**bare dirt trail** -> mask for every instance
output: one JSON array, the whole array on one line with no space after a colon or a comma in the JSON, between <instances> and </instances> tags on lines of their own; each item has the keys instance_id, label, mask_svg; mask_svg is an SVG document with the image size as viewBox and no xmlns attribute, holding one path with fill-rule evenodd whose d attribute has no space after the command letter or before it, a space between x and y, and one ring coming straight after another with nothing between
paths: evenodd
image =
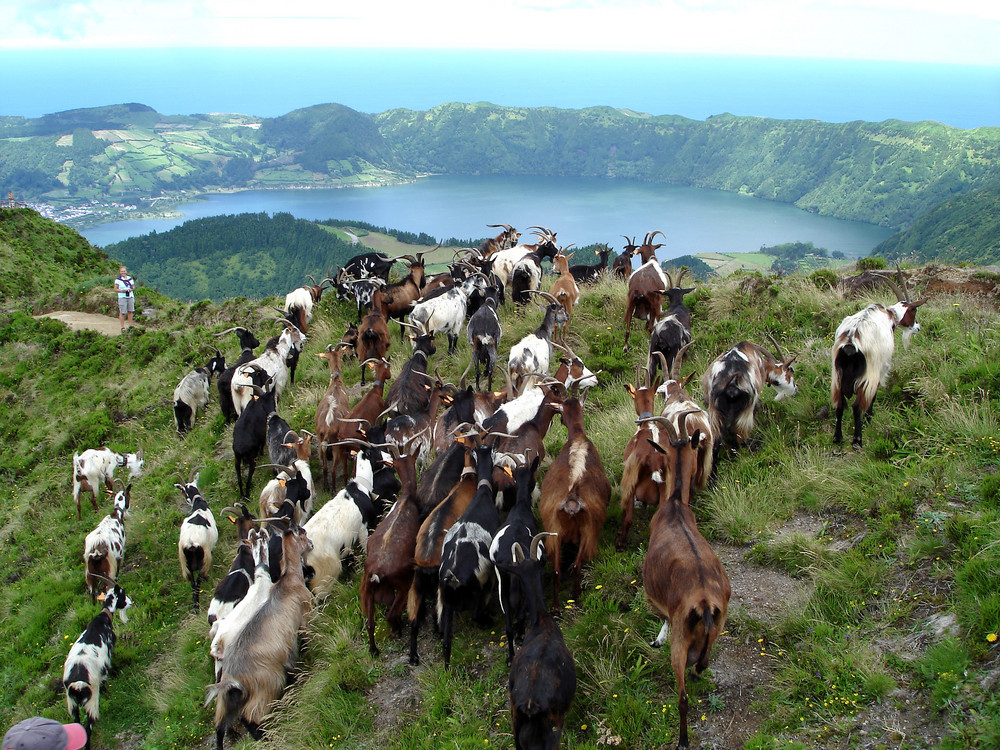
<instances>
[{"instance_id":1,"label":"bare dirt trail","mask_svg":"<svg viewBox=\"0 0 1000 750\"><path fill-rule=\"evenodd\" d=\"M39 318L50 318L62 321L72 330L93 330L108 336L121 336L121 327L117 318L103 315L73 311L55 311L34 317Z\"/></svg>"}]
</instances>

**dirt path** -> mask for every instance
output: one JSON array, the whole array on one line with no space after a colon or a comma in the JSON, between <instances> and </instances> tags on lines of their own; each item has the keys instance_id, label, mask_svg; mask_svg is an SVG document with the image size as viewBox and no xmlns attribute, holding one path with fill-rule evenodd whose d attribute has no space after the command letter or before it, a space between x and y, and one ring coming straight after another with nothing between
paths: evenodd
<instances>
[{"instance_id":1,"label":"dirt path","mask_svg":"<svg viewBox=\"0 0 1000 750\"><path fill-rule=\"evenodd\" d=\"M116 317L73 311L56 311L37 316L37 318L52 318L64 322L72 330L93 330L109 336L121 336L121 328Z\"/></svg>"}]
</instances>

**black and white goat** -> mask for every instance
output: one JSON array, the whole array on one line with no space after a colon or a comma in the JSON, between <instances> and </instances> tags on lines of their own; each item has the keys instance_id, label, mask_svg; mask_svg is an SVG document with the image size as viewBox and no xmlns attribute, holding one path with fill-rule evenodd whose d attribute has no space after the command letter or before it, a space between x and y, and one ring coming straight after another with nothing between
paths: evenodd
<instances>
[{"instance_id":1,"label":"black and white goat","mask_svg":"<svg viewBox=\"0 0 1000 750\"><path fill-rule=\"evenodd\" d=\"M379 252L369 252L353 256L342 268L345 275L358 279L371 278L378 278L387 283L391 269L395 263L395 259L391 259Z\"/></svg>"},{"instance_id":2,"label":"black and white goat","mask_svg":"<svg viewBox=\"0 0 1000 750\"><path fill-rule=\"evenodd\" d=\"M854 433L851 444L856 448L861 448L863 418L870 419L878 388L883 385L890 369L895 346L894 333L897 327L903 330L902 339L905 346L920 327L915 321L916 309L927 302L927 298L914 302L909 301L901 271L897 268L899 286L890 277L881 277L897 296L897 303L888 307L876 303L844 319L837 329L831 353L832 361L831 401L836 411L835 444L842 442L842 419L847 400L853 396Z\"/></svg>"},{"instance_id":3,"label":"black and white goat","mask_svg":"<svg viewBox=\"0 0 1000 750\"><path fill-rule=\"evenodd\" d=\"M470 276L460 283L453 285L437 296L417 301L409 315L410 323L429 333L445 333L448 340L448 353L452 354L456 351L459 333L464 325L471 295L478 288L485 288L486 280L483 275L478 273Z\"/></svg>"},{"instance_id":4,"label":"black and white goat","mask_svg":"<svg viewBox=\"0 0 1000 750\"><path fill-rule=\"evenodd\" d=\"M254 563L251 549L248 541L251 530L255 530L257 522L243 503L235 507L226 507L221 514L233 513L229 518L232 523L237 526L238 545L236 554L227 575L217 585L207 613L208 623L211 627L210 638L214 638L217 628L216 622L227 616L246 594L253 579Z\"/></svg>"},{"instance_id":5,"label":"black and white goat","mask_svg":"<svg viewBox=\"0 0 1000 750\"><path fill-rule=\"evenodd\" d=\"M98 594L107 591L108 580L113 583L117 581L117 575L124 553L126 538L124 520L129 508L131 485L126 485L119 479L115 481L123 487L114 496L112 512L103 518L96 528L88 534L85 540L83 557L85 565L85 581L88 592L93 600Z\"/></svg>"},{"instance_id":6,"label":"black and white goat","mask_svg":"<svg viewBox=\"0 0 1000 750\"><path fill-rule=\"evenodd\" d=\"M215 662L215 675L218 680L222 660L227 646L242 630L246 624L267 600L274 583L271 577L268 555L269 536L264 532L254 528L249 531L246 546L250 555L251 570L248 585L241 598L226 611L220 613L210 632L210 653Z\"/></svg>"},{"instance_id":7,"label":"black and white goat","mask_svg":"<svg viewBox=\"0 0 1000 750\"><path fill-rule=\"evenodd\" d=\"M78 518L81 519L80 500L81 492L91 492L93 510L98 511L98 497L103 483L107 490L112 491L115 471L119 467L126 467L129 473L129 481L142 475L144 464L143 450L141 444L137 452L124 454L113 451L108 448L88 449L79 454L74 453L72 461L73 473L73 497L77 504Z\"/></svg>"},{"instance_id":8,"label":"black and white goat","mask_svg":"<svg viewBox=\"0 0 1000 750\"><path fill-rule=\"evenodd\" d=\"M661 353L665 359L667 371L662 376L666 378L679 351L692 341L690 312L683 300L685 294L692 292L695 288L681 288L680 285L687 268L682 268L675 281L667 271L668 287L665 294L668 305L662 316L656 323L651 334L647 367L651 381L655 376L660 362L657 353Z\"/></svg>"},{"instance_id":9,"label":"black and white goat","mask_svg":"<svg viewBox=\"0 0 1000 750\"><path fill-rule=\"evenodd\" d=\"M468 321L467 334L472 351L472 360L475 366L476 390L480 388L481 367L485 368L488 378L488 388L492 391L493 376L497 360L497 352L502 333L502 327L497 313L498 297L495 291L487 294L483 303Z\"/></svg>"},{"instance_id":10,"label":"black and white goat","mask_svg":"<svg viewBox=\"0 0 1000 750\"><path fill-rule=\"evenodd\" d=\"M539 243L532 245L525 245L528 251L515 262L511 271L509 285L511 292L511 299L518 304L527 304L530 298L528 292L537 291L540 287L542 272L541 261L546 260L552 261L559 249L556 243L556 232L537 226Z\"/></svg>"},{"instance_id":11,"label":"black and white goat","mask_svg":"<svg viewBox=\"0 0 1000 750\"><path fill-rule=\"evenodd\" d=\"M175 483L175 487L180 490L191 510L181 524L178 543L178 555L182 576L191 583L193 610L198 613L200 607L200 588L201 580L211 569L213 551L218 540L218 531L215 518L204 496L198 487L198 472L196 468L186 483Z\"/></svg>"},{"instance_id":12,"label":"black and white goat","mask_svg":"<svg viewBox=\"0 0 1000 750\"><path fill-rule=\"evenodd\" d=\"M231 384L238 367L255 360L254 350L261 344L251 331L244 327L237 326L213 335L219 337L231 332L236 331L241 347L241 353L234 364L226 368L216 381L220 399L220 407L227 423L235 420L238 415L233 404L233 398Z\"/></svg>"},{"instance_id":13,"label":"black and white goat","mask_svg":"<svg viewBox=\"0 0 1000 750\"><path fill-rule=\"evenodd\" d=\"M182 434L192 429L198 413L208 405L210 398L210 386L212 375L221 375L226 369L224 357L217 348L214 355L203 367L196 368L183 377L173 392L173 408L176 430Z\"/></svg>"},{"instance_id":14,"label":"black and white goat","mask_svg":"<svg viewBox=\"0 0 1000 750\"><path fill-rule=\"evenodd\" d=\"M121 587L115 584L107 594L102 594L103 609L87 626L71 647L64 664L63 685L66 695L67 709L74 722L82 724L87 734L87 742L85 747L89 750L91 734L94 724L100 717L100 691L110 672L116 638L113 628L113 615L117 611L122 622L127 622L127 610L133 603Z\"/></svg>"},{"instance_id":15,"label":"black and white goat","mask_svg":"<svg viewBox=\"0 0 1000 750\"><path fill-rule=\"evenodd\" d=\"M531 463L520 466L514 470L514 480L517 486L517 493L514 506L505 520L505 524L494 537L489 550L489 556L495 567L498 587L498 599L504 616L508 651L507 664L511 665L514 655L515 636L523 636L526 623L527 607L520 581L509 571L514 564L512 548L515 542L527 548L537 533L537 523L532 509L533 495L536 484L535 478L540 458L536 456Z\"/></svg>"},{"instance_id":16,"label":"black and white goat","mask_svg":"<svg viewBox=\"0 0 1000 750\"><path fill-rule=\"evenodd\" d=\"M702 382L717 453L723 443L740 445L745 442L753 428L755 412L765 385L770 385L776 389L775 401L779 401L793 396L797 393L792 365L796 356L783 361L780 348L772 337L777 357L759 345L744 341L720 355L713 361L704 375Z\"/></svg>"},{"instance_id":17,"label":"black and white goat","mask_svg":"<svg viewBox=\"0 0 1000 750\"><path fill-rule=\"evenodd\" d=\"M453 635L453 616L456 609L474 608L474 618L480 623L489 624L488 606L492 589L493 564L490 558L490 545L499 528L499 517L494 498L493 471L493 448L490 443L476 447L477 490L469 506L445 535L439 571L439 583L436 612L439 627L442 633L444 666L449 668Z\"/></svg>"},{"instance_id":18,"label":"black and white goat","mask_svg":"<svg viewBox=\"0 0 1000 750\"><path fill-rule=\"evenodd\" d=\"M547 374L552 352L552 336L556 327L568 321L568 314L564 307L556 301L554 297L543 292L534 292L549 301L541 325L532 333L527 335L512 347L509 355L507 369L516 392L522 392L535 382L539 374ZM509 398L516 394L510 393Z\"/></svg>"},{"instance_id":19,"label":"black and white goat","mask_svg":"<svg viewBox=\"0 0 1000 750\"><path fill-rule=\"evenodd\" d=\"M341 573L345 556L356 550L364 549L367 543L370 528L374 528L377 518L372 498L374 474L372 464L364 453L358 452L355 475L342 490L329 500L305 523L304 528L314 547L305 555L303 562L306 566L306 583L319 600L327 597Z\"/></svg>"}]
</instances>

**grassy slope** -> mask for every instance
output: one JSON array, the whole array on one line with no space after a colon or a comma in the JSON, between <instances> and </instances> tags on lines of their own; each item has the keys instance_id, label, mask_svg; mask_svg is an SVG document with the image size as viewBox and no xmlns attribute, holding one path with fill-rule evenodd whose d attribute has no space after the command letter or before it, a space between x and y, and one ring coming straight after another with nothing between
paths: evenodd
<instances>
[{"instance_id":1,"label":"grassy slope","mask_svg":"<svg viewBox=\"0 0 1000 750\"><path fill-rule=\"evenodd\" d=\"M997 651L986 638L1000 627L998 502L997 371L994 356L1000 335L997 311L966 298L934 299L920 310L923 329L909 350L899 350L861 453L832 451L826 408L831 334L841 318L863 304L814 288L799 276L775 282L739 275L689 294L697 344L684 372L702 373L712 357L731 343L774 330L788 350L799 353L797 398L779 405L766 395L759 415L756 448L722 464L716 486L694 501L702 529L725 551L735 588L729 626L714 650L715 676L692 687L694 734L717 747L925 747L944 736L947 747L997 747L999 700L979 682L997 670ZM184 441L174 434L168 398L177 378L201 360L210 333L237 324L253 324L268 307L251 303L187 306L147 293L141 306L157 315L132 337L112 340L15 313L0 315L0 431L6 448L0 456L0 563L8 573L0 598L0 675L7 687L0 702L0 721L8 723L33 713L65 717L59 681L66 648L96 611L82 592L81 539L100 517L87 507L79 524L70 502L69 459L74 450L103 443L122 451L142 442L148 458L148 473L135 484L123 583L136 601L135 614L123 628L94 747L196 748L211 732L211 714L199 704L211 676L203 620L192 616L174 552L183 508L170 473L201 464L203 489L216 511L237 499L229 454L231 436L214 405ZM376 748L511 747L500 620L491 633L459 619L452 672L443 671L435 639L421 641L424 665L413 672L405 663L405 645L378 625L383 657L373 661L364 646L355 575L338 587L312 624L297 686L287 694L270 746ZM630 552L614 552L622 448L633 428L634 415L622 386L642 352L638 333L630 356L623 359L618 324L625 290L609 282L586 294L574 317L572 344L595 367L604 367L603 384L588 397L587 422L615 489L598 559L586 571L584 596L563 614L562 626L576 659L580 684L562 745L569 748L596 748L604 737L620 737L624 747L654 748L676 740L676 698L667 654L645 646L658 627L643 601L640 573L649 512L639 510ZM306 355L281 412L295 426L308 426L327 379L324 363ZM352 311L324 298L306 353L338 339ZM504 312L504 349L538 323L539 312ZM760 580L793 584L804 593L798 605L754 587ZM457 358L436 355L432 364L454 379L469 359L464 340ZM211 581L222 576L231 556L232 534L225 523ZM941 614L958 618L954 635L934 635L928 623ZM552 454L560 449L566 431L556 421L545 443ZM406 356L393 340L395 370ZM356 365L345 376L356 383Z\"/></svg>"}]
</instances>

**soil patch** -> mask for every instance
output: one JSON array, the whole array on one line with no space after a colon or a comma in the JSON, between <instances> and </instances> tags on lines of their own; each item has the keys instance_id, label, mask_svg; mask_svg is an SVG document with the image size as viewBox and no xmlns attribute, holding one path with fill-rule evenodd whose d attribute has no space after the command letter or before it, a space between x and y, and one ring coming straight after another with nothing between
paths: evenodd
<instances>
[{"instance_id":1,"label":"soil patch","mask_svg":"<svg viewBox=\"0 0 1000 750\"><path fill-rule=\"evenodd\" d=\"M121 327L116 317L75 311L55 311L36 316L36 318L52 318L63 322L72 330L93 330L108 336L121 336Z\"/></svg>"}]
</instances>

